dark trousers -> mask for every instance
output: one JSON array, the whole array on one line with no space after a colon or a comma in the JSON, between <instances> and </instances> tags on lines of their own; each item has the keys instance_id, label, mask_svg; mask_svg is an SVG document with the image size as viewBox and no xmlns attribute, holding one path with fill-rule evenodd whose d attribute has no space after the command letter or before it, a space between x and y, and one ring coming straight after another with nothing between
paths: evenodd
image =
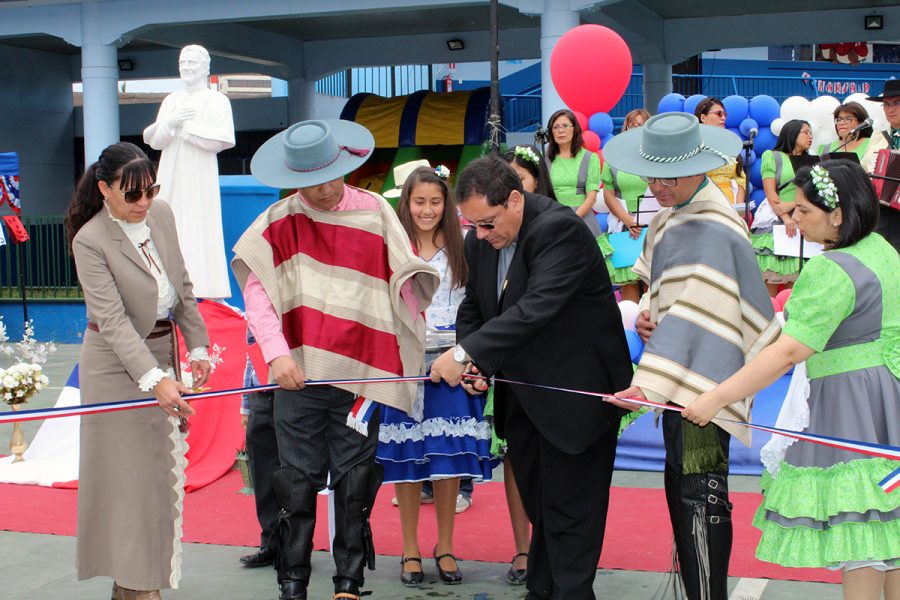
<instances>
[{"instance_id":1,"label":"dark trousers","mask_svg":"<svg viewBox=\"0 0 900 600\"><path fill-rule=\"evenodd\" d=\"M250 393L248 422L246 432L246 443L249 460L249 466L253 482L257 516L261 529L260 548L268 547L278 519L279 507L273 491L273 475L279 464L278 449L273 414L273 391Z\"/></svg>"},{"instance_id":2,"label":"dark trousers","mask_svg":"<svg viewBox=\"0 0 900 600\"><path fill-rule=\"evenodd\" d=\"M678 412L666 411L663 415L663 435L666 451L664 480L666 497L675 541L679 572L688 600L728 600L727 575L732 545L731 505L728 494L727 471L684 474L683 420ZM726 431L710 423L716 433L726 461L728 457L730 436Z\"/></svg>"},{"instance_id":3,"label":"dark trousers","mask_svg":"<svg viewBox=\"0 0 900 600\"><path fill-rule=\"evenodd\" d=\"M505 429L509 446L508 452L525 509L533 526L528 559L527 599L581 600L594 598L593 585L603 542L617 437L614 428L580 454L573 455L562 452L543 438L510 392L508 399Z\"/></svg>"},{"instance_id":4,"label":"dark trousers","mask_svg":"<svg viewBox=\"0 0 900 600\"><path fill-rule=\"evenodd\" d=\"M317 490L329 487L335 490L335 536L332 549L336 567L335 582L350 580L361 586L364 582L363 569L371 553L371 539L368 535L368 514L381 478L375 474L374 458L377 446L380 410L375 411L369 423L369 436L364 436L346 425L347 417L356 400L353 394L337 388L327 386L306 388L298 391L276 389L274 400L274 420L281 466L300 473L301 479ZM305 548L298 555L308 553L315 524L314 507L303 507L311 511L312 522L299 520L292 524L293 536L301 536L304 540L294 539L289 546ZM289 563L295 555L292 551L287 558L287 567L302 566ZM303 565L305 575L309 565Z\"/></svg>"}]
</instances>

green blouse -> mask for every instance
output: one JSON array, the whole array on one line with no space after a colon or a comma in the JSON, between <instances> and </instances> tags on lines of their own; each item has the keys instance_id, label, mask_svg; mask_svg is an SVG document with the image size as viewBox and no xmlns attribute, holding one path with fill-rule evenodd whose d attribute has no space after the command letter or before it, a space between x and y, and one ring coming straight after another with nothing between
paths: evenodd
<instances>
[{"instance_id":1,"label":"green blouse","mask_svg":"<svg viewBox=\"0 0 900 600\"><path fill-rule=\"evenodd\" d=\"M761 179L775 179L776 175L776 164L774 152L780 152L782 156L782 169L780 181L776 181L776 188L788 182L791 182L795 174L789 155L780 151L766 150L763 154L761 160ZM792 183L788 183L788 185L777 194L782 202L789 203L794 201L796 193L796 186Z\"/></svg>"},{"instance_id":2,"label":"green blouse","mask_svg":"<svg viewBox=\"0 0 900 600\"><path fill-rule=\"evenodd\" d=\"M613 190L618 189L616 196L625 201L628 213L636 213L638 210L638 198L642 197L646 191L648 186L639 176L634 175L620 171L616 172L614 181L612 170L608 163L604 163L600 178L606 188Z\"/></svg>"},{"instance_id":3,"label":"green blouse","mask_svg":"<svg viewBox=\"0 0 900 600\"><path fill-rule=\"evenodd\" d=\"M558 156L552 161L550 174L552 185L558 201L562 204L575 208L581 205L585 199L585 194L576 194L577 180L582 158L587 150L583 147L574 158L563 158ZM590 192L599 190L600 174L600 163L599 158L595 153L591 153L585 189Z\"/></svg>"},{"instance_id":4,"label":"green blouse","mask_svg":"<svg viewBox=\"0 0 900 600\"><path fill-rule=\"evenodd\" d=\"M876 275L882 287L882 328L878 340L825 350L826 345L840 324L853 312L856 302L855 286L847 272L825 256L817 256L810 259L800 274L785 308L789 317L782 332L817 352L806 361L810 379L887 364L896 375L900 370L900 259L892 246L878 234L872 233L852 246L835 251L845 252L857 258Z\"/></svg>"},{"instance_id":5,"label":"green blouse","mask_svg":"<svg viewBox=\"0 0 900 600\"><path fill-rule=\"evenodd\" d=\"M852 151L856 154L861 161L866 153L870 144L871 138L864 138L862 143ZM826 147L824 144L819 146L818 154L821 155L827 153L833 152L843 143L839 140L836 140ZM846 149L842 149L841 152L846 152Z\"/></svg>"}]
</instances>

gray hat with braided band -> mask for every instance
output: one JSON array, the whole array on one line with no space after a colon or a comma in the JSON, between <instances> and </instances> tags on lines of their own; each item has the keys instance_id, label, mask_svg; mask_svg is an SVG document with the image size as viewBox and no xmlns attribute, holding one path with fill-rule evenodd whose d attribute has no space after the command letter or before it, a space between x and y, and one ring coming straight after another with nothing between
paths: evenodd
<instances>
[{"instance_id":1,"label":"gray hat with braided band","mask_svg":"<svg viewBox=\"0 0 900 600\"><path fill-rule=\"evenodd\" d=\"M602 149L603 157L613 167L623 172L643 177L674 178L702 174L720 167L735 158L741 151L742 141L738 136L724 128L700 124L694 115L680 112L666 112L652 117L641 126L621 133L608 142Z\"/></svg>"},{"instance_id":2,"label":"gray hat with braided band","mask_svg":"<svg viewBox=\"0 0 900 600\"><path fill-rule=\"evenodd\" d=\"M300 188L316 186L341 177L355 170L370 158L375 145L373 136L365 127L354 122L337 119L301 121L271 138L258 149L251 161L251 174L264 184L276 188Z\"/></svg>"}]
</instances>

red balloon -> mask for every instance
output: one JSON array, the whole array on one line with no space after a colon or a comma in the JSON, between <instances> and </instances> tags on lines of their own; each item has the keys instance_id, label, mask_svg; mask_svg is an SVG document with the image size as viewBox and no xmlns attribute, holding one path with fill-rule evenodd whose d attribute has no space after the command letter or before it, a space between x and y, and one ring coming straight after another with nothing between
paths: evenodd
<instances>
[{"instance_id":1,"label":"red balloon","mask_svg":"<svg viewBox=\"0 0 900 600\"><path fill-rule=\"evenodd\" d=\"M783 307L779 304L778 300L774 297L771 297L770 299L774 310L777 314L777 312L782 312Z\"/></svg>"},{"instance_id":2,"label":"red balloon","mask_svg":"<svg viewBox=\"0 0 900 600\"><path fill-rule=\"evenodd\" d=\"M584 147L589 150L595 153L599 151L601 141L598 135L592 131L588 130L582 131L583 143Z\"/></svg>"},{"instance_id":3,"label":"red balloon","mask_svg":"<svg viewBox=\"0 0 900 600\"><path fill-rule=\"evenodd\" d=\"M629 83L632 72L632 57L627 45L617 33L604 26L590 24L576 27L570 30L559 39L552 52L550 66L551 78L561 99L571 108L588 115L600 112L609 112L621 98Z\"/></svg>"},{"instance_id":4,"label":"red balloon","mask_svg":"<svg viewBox=\"0 0 900 600\"><path fill-rule=\"evenodd\" d=\"M583 113L579 111L575 110L573 112L580 127L583 133L588 130L588 120L587 116Z\"/></svg>"},{"instance_id":5,"label":"red balloon","mask_svg":"<svg viewBox=\"0 0 900 600\"><path fill-rule=\"evenodd\" d=\"M775 298L779 305L782 312L792 292L792 288L788 288L782 290L778 292Z\"/></svg>"}]
</instances>

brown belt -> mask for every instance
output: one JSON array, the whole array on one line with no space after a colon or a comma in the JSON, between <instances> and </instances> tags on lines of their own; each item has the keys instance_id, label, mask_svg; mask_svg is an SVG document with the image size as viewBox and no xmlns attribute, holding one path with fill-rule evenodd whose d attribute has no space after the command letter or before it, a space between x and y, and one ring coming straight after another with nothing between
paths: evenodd
<instances>
[{"instance_id":1,"label":"brown belt","mask_svg":"<svg viewBox=\"0 0 900 600\"><path fill-rule=\"evenodd\" d=\"M172 321L168 320L159 320L155 322L154 328L147 337L146 339L153 339L165 336L173 333ZM100 331L99 326L95 323L91 321L88 321L87 328L98 333Z\"/></svg>"}]
</instances>

